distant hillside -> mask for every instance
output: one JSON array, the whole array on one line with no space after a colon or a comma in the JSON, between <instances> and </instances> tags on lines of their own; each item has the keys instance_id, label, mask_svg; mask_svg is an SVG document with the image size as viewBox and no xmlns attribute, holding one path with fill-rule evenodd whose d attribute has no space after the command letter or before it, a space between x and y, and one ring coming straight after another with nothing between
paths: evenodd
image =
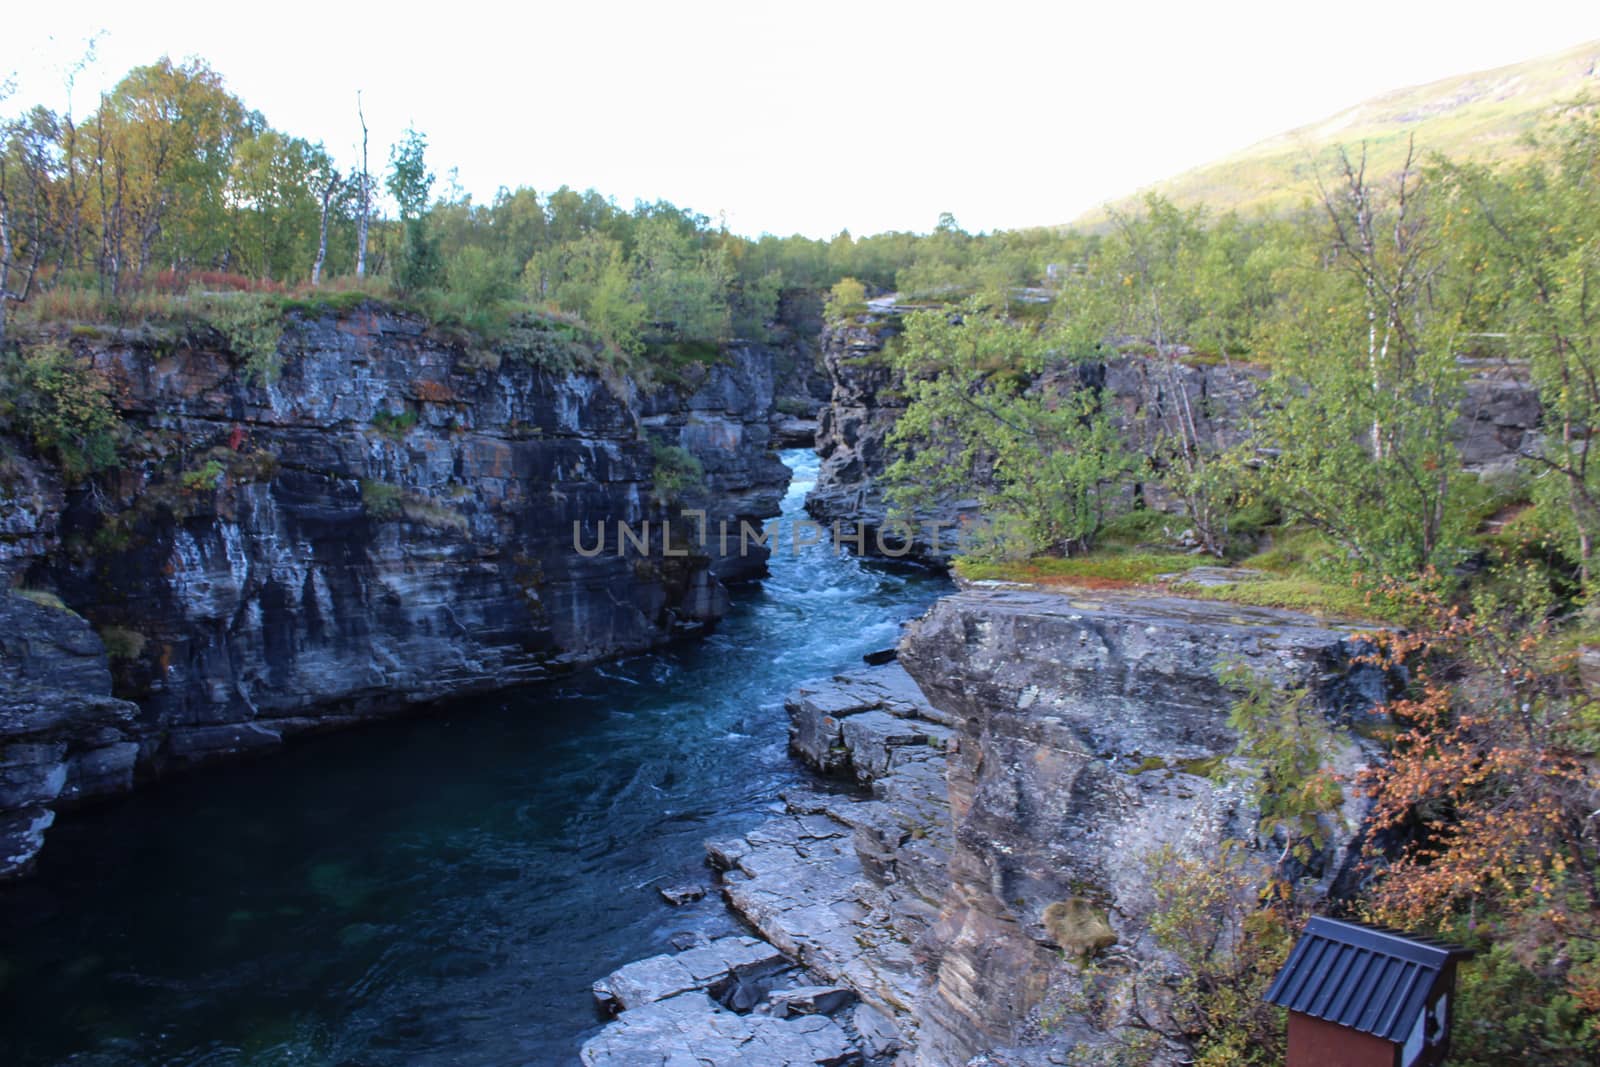
<instances>
[{"instance_id":1,"label":"distant hillside","mask_svg":"<svg viewBox=\"0 0 1600 1067\"><path fill-rule=\"evenodd\" d=\"M1204 204L1218 210L1272 210L1292 206L1314 193L1317 168L1329 174L1334 154L1340 144L1354 149L1366 142L1370 173L1385 175L1397 171L1403 163L1408 134L1415 133L1418 150L1464 159L1512 158L1523 153L1520 137L1565 102L1585 93L1600 99L1600 41L1591 41L1566 51L1491 70L1458 76L1377 96L1322 121L1275 136L1219 160L1159 182L1116 206L1133 206L1148 192L1155 192L1183 206ZM1083 215L1073 225L1091 228L1107 220L1104 206Z\"/></svg>"}]
</instances>

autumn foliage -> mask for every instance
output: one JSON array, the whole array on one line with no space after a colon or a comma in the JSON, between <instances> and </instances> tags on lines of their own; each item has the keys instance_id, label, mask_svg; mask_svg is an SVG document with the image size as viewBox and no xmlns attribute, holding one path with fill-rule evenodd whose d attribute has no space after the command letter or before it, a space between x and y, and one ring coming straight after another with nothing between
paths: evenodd
<instances>
[{"instance_id":1,"label":"autumn foliage","mask_svg":"<svg viewBox=\"0 0 1600 1067\"><path fill-rule=\"evenodd\" d=\"M1400 727L1388 761L1370 770L1363 780L1374 802L1369 860L1373 877L1363 906L1371 919L1399 927L1445 934L1480 948L1480 960L1464 972L1464 1016L1475 1021L1460 1036L1464 1062L1577 1063L1600 1051L1600 892L1595 873L1600 786L1595 770L1596 706L1576 672L1576 653L1558 639L1553 623L1482 603L1469 615L1433 601L1428 625L1412 633L1382 637L1384 657L1416 671L1411 694L1386 708Z\"/></svg>"}]
</instances>

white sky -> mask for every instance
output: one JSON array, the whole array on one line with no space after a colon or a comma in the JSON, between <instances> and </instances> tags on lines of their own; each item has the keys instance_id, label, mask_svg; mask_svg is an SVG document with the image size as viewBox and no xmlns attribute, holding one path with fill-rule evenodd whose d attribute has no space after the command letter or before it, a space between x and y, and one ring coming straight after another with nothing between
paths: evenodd
<instances>
[{"instance_id":1,"label":"white sky","mask_svg":"<svg viewBox=\"0 0 1600 1067\"><path fill-rule=\"evenodd\" d=\"M377 161L408 122L429 136L431 164L442 180L456 166L462 186L482 201L501 185L594 187L630 207L635 198L664 198L717 218L743 234L927 231L946 209L971 231L1066 222L1089 207L1383 91L1558 51L1600 36L1600 2L1577 0L1260 2L1200 0L1177 4L1060 1L1047 3L719 2L530 2L513 8L461 0L447 5L304 3L80 3L61 8L36 2L14 4L0 40L0 77L15 71L19 92L5 106L66 104L62 74L99 30L98 62L80 78L73 102L80 116L130 67L167 55L205 57L242 99L280 129L321 142L345 165L355 157L357 89L362 91Z\"/></svg>"}]
</instances>

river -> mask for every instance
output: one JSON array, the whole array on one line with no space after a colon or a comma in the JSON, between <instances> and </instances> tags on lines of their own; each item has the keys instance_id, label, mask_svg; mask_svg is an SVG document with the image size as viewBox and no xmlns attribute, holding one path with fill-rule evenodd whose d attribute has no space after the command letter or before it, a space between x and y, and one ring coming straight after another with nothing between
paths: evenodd
<instances>
[{"instance_id":1,"label":"river","mask_svg":"<svg viewBox=\"0 0 1600 1067\"><path fill-rule=\"evenodd\" d=\"M893 644L900 626L948 588L944 581L918 570L835 555L827 543L792 552L787 534L764 582L734 591L734 608L710 637L590 670L561 682L457 702L416 716L300 743L268 758L184 775L58 822L34 879L0 891L0 1062L7 1064L495 1065L576 1063L578 1046L597 1026L587 987L618 964L668 949L674 933L729 931L733 922L713 895L679 911L661 901L656 885L708 879L701 842L747 829L769 814L779 790L807 773L787 757L783 695L801 680L860 665L861 654ZM818 462L808 451L782 454L796 474L784 503L784 520L798 519Z\"/></svg>"}]
</instances>

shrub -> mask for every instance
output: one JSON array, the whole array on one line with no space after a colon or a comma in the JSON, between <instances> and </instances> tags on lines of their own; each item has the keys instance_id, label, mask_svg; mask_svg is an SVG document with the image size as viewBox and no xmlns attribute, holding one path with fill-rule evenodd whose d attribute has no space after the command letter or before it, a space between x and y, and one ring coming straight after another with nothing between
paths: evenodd
<instances>
[{"instance_id":1,"label":"shrub","mask_svg":"<svg viewBox=\"0 0 1600 1067\"><path fill-rule=\"evenodd\" d=\"M211 459L195 470L185 472L181 475L180 483L184 492L191 493L205 492L217 489L224 474L225 469L219 461Z\"/></svg>"},{"instance_id":2,"label":"shrub","mask_svg":"<svg viewBox=\"0 0 1600 1067\"><path fill-rule=\"evenodd\" d=\"M824 316L827 322L836 324L866 311L866 293L864 285L853 277L845 277L833 286L825 303Z\"/></svg>"},{"instance_id":3,"label":"shrub","mask_svg":"<svg viewBox=\"0 0 1600 1067\"><path fill-rule=\"evenodd\" d=\"M371 519L379 522L396 520L401 517L404 511L403 493L400 487L383 481L362 479L361 484L362 506Z\"/></svg>"},{"instance_id":4,"label":"shrub","mask_svg":"<svg viewBox=\"0 0 1600 1067\"><path fill-rule=\"evenodd\" d=\"M278 349L282 333L282 311L278 302L269 296L250 293L241 293L221 296L195 292L191 297L193 312L222 334L235 354L243 357L246 377L257 384L266 385L276 381L281 371L281 362Z\"/></svg>"},{"instance_id":5,"label":"shrub","mask_svg":"<svg viewBox=\"0 0 1600 1067\"><path fill-rule=\"evenodd\" d=\"M677 502L683 494L704 484L705 475L702 463L691 453L682 447L653 444L652 449L655 462L653 477L653 495L658 502L665 504Z\"/></svg>"},{"instance_id":6,"label":"shrub","mask_svg":"<svg viewBox=\"0 0 1600 1067\"><path fill-rule=\"evenodd\" d=\"M399 413L381 411L374 414L371 420L371 426L385 435L398 438L402 436L418 423L418 415L415 411L407 410Z\"/></svg>"},{"instance_id":7,"label":"shrub","mask_svg":"<svg viewBox=\"0 0 1600 1067\"><path fill-rule=\"evenodd\" d=\"M0 363L0 423L10 423L41 452L57 460L68 481L76 482L115 464L122 423L111 403L109 382L90 363L55 345L43 345L23 351L19 356L7 356Z\"/></svg>"}]
</instances>

